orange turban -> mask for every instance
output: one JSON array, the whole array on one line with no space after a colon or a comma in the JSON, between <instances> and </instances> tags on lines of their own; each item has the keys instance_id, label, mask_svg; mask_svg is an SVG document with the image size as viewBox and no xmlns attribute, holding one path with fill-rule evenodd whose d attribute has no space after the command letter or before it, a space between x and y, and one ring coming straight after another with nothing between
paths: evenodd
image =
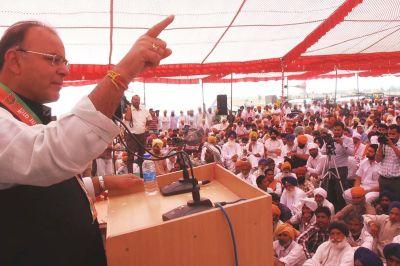
<instances>
[{"instance_id":1,"label":"orange turban","mask_svg":"<svg viewBox=\"0 0 400 266\"><path fill-rule=\"evenodd\" d=\"M304 135L299 135L298 134L297 139L298 144L303 145L307 144L308 140L306 136Z\"/></svg>"},{"instance_id":2,"label":"orange turban","mask_svg":"<svg viewBox=\"0 0 400 266\"><path fill-rule=\"evenodd\" d=\"M296 168L295 174L301 174L299 175L303 174L303 175L307 173L307 168L305 167L300 167Z\"/></svg>"},{"instance_id":3,"label":"orange turban","mask_svg":"<svg viewBox=\"0 0 400 266\"><path fill-rule=\"evenodd\" d=\"M355 187L351 188L351 196L354 197L360 197L365 196L366 192L365 192L364 188L360 187Z\"/></svg>"},{"instance_id":4,"label":"orange turban","mask_svg":"<svg viewBox=\"0 0 400 266\"><path fill-rule=\"evenodd\" d=\"M287 223L283 223L283 224L278 225L275 230L274 235L275 233L275 237L284 232L288 233L289 237L291 237L291 239L295 239L299 234L299 232L291 225Z\"/></svg>"},{"instance_id":5,"label":"orange turban","mask_svg":"<svg viewBox=\"0 0 400 266\"><path fill-rule=\"evenodd\" d=\"M287 169L291 170L291 164L288 162L284 162L281 167L282 171L283 169Z\"/></svg>"},{"instance_id":6,"label":"orange turban","mask_svg":"<svg viewBox=\"0 0 400 266\"><path fill-rule=\"evenodd\" d=\"M249 137L250 139L254 137L254 138L258 138L258 135L256 131L252 131L249 133Z\"/></svg>"},{"instance_id":7,"label":"orange turban","mask_svg":"<svg viewBox=\"0 0 400 266\"><path fill-rule=\"evenodd\" d=\"M215 136L210 136L207 138L207 142L211 143L212 144L216 144L217 142L217 140Z\"/></svg>"},{"instance_id":8,"label":"orange turban","mask_svg":"<svg viewBox=\"0 0 400 266\"><path fill-rule=\"evenodd\" d=\"M251 163L247 161L239 160L235 163L235 166L236 170L250 170L251 168Z\"/></svg>"},{"instance_id":9,"label":"orange turban","mask_svg":"<svg viewBox=\"0 0 400 266\"><path fill-rule=\"evenodd\" d=\"M161 149L162 148L164 144L162 140L158 139L153 139L152 142L152 147L157 146Z\"/></svg>"},{"instance_id":10,"label":"orange turban","mask_svg":"<svg viewBox=\"0 0 400 266\"><path fill-rule=\"evenodd\" d=\"M273 204L272 203L271 211L272 209L272 214L277 216L280 217L281 213L281 211L277 205Z\"/></svg>"}]
</instances>

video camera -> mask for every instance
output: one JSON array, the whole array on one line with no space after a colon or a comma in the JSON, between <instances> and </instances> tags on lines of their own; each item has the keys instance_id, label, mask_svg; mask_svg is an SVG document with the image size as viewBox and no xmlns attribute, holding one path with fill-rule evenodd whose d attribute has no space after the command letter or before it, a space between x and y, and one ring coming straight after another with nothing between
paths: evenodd
<instances>
[{"instance_id":1,"label":"video camera","mask_svg":"<svg viewBox=\"0 0 400 266\"><path fill-rule=\"evenodd\" d=\"M382 144L386 144L388 143L388 139L386 135L380 132L377 132L378 140L379 143Z\"/></svg>"},{"instance_id":2,"label":"video camera","mask_svg":"<svg viewBox=\"0 0 400 266\"><path fill-rule=\"evenodd\" d=\"M335 141L330 134L327 134L322 137L325 143L326 147L326 151L327 155L334 155L335 153Z\"/></svg>"}]
</instances>

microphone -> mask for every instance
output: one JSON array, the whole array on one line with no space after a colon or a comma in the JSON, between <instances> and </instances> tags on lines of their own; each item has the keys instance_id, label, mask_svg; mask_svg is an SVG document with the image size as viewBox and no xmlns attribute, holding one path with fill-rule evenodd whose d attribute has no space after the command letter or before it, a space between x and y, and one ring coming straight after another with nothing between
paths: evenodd
<instances>
[{"instance_id":1,"label":"microphone","mask_svg":"<svg viewBox=\"0 0 400 266\"><path fill-rule=\"evenodd\" d=\"M161 188L160 189L161 194L164 196L169 196L187 193L187 192L191 192L193 188L193 182L189 177L189 173L184 159L181 153L179 154L178 155L179 159L178 163L179 163L183 172L183 178L179 179L179 180L172 183Z\"/></svg>"},{"instance_id":2,"label":"microphone","mask_svg":"<svg viewBox=\"0 0 400 266\"><path fill-rule=\"evenodd\" d=\"M183 178L178 181L164 187L159 191L164 190L163 196L166 190L171 189L170 192L176 194L169 194L174 195L183 193L188 192L192 192L192 200L188 201L186 205L180 206L162 215L163 221L167 221L173 219L188 215L207 210L213 208L212 202L207 198L202 198L200 195L200 185L204 185L210 183L210 180L199 181L193 176L189 180L189 173L185 178L185 172L184 170ZM185 170L186 164L183 160Z\"/></svg>"}]
</instances>

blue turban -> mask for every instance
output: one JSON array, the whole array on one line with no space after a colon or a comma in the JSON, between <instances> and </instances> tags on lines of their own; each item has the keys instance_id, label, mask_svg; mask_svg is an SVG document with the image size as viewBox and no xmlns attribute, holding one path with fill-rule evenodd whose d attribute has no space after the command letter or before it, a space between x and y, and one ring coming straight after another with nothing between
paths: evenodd
<instances>
[{"instance_id":1,"label":"blue turban","mask_svg":"<svg viewBox=\"0 0 400 266\"><path fill-rule=\"evenodd\" d=\"M354 256L354 261L358 260L364 266L383 266L383 264L381 260L378 255L375 254L375 253L368 249L364 247L360 247L355 251Z\"/></svg>"},{"instance_id":2,"label":"blue turban","mask_svg":"<svg viewBox=\"0 0 400 266\"><path fill-rule=\"evenodd\" d=\"M386 259L391 257L395 257L399 259L400 261L400 244L398 243L390 243L385 246L383 251Z\"/></svg>"},{"instance_id":3,"label":"blue turban","mask_svg":"<svg viewBox=\"0 0 400 266\"><path fill-rule=\"evenodd\" d=\"M287 183L292 184L290 185L297 186L298 184L298 182L296 178L292 176L285 176L284 178L283 176L282 183L284 186Z\"/></svg>"},{"instance_id":4,"label":"blue turban","mask_svg":"<svg viewBox=\"0 0 400 266\"><path fill-rule=\"evenodd\" d=\"M388 208L389 212L390 212L392 208L396 208L399 209L400 212L400 202L398 201L392 201L389 206L389 210Z\"/></svg>"}]
</instances>

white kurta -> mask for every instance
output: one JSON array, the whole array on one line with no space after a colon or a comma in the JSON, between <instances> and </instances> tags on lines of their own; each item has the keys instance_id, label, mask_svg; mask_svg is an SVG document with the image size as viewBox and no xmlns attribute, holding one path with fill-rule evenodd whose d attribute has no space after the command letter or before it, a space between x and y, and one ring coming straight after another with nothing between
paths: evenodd
<instances>
[{"instance_id":1,"label":"white kurta","mask_svg":"<svg viewBox=\"0 0 400 266\"><path fill-rule=\"evenodd\" d=\"M232 144L228 142L228 143L223 144L221 153L225 163L225 167L229 170L234 170L234 162L232 162L232 156L237 155L239 159L240 158L242 154L242 150L241 146L237 143Z\"/></svg>"},{"instance_id":2,"label":"white kurta","mask_svg":"<svg viewBox=\"0 0 400 266\"><path fill-rule=\"evenodd\" d=\"M331 241L326 241L319 246L316 252L311 259L308 260L302 265L307 266L354 266L354 249L347 243L346 247L340 250L334 249L331 245Z\"/></svg>"},{"instance_id":3,"label":"white kurta","mask_svg":"<svg viewBox=\"0 0 400 266\"><path fill-rule=\"evenodd\" d=\"M277 240L273 242L273 247L275 254L276 258L281 262L285 263L285 266L301 266L306 259L303 250L302 246L297 243L293 240L290 245L286 248L280 245L278 240Z\"/></svg>"}]
</instances>

